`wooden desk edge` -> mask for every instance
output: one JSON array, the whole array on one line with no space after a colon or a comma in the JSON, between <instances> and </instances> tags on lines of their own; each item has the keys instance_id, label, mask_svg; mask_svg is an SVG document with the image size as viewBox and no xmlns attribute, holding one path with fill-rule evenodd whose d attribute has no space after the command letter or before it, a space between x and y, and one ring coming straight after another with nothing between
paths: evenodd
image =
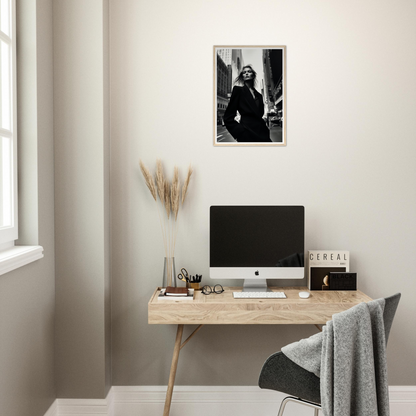
<instances>
[{"instance_id":1,"label":"wooden desk edge","mask_svg":"<svg viewBox=\"0 0 416 416\"><path fill-rule=\"evenodd\" d=\"M197 300L193 301L183 301L161 302L156 299L160 287L157 287L151 297L148 304L148 324L189 324L193 325L206 324L324 324L331 319L333 314L341 312L362 302L367 302L372 300L369 296L360 291L310 291L312 296L308 299L302 299L293 296L293 292L309 290L304 287L287 287L281 288L273 287L274 290L286 291L289 298L289 291L293 291L290 298L286 299L241 299L231 300L228 292L228 298L210 298L209 302ZM339 300L325 302L325 297L332 296L336 297L337 293L340 298ZM231 292L235 290L241 290L241 287L225 287L226 291ZM314 299L313 295L322 298L317 302L310 302ZM352 303L349 298L353 299Z\"/></svg>"},{"instance_id":2,"label":"wooden desk edge","mask_svg":"<svg viewBox=\"0 0 416 416\"><path fill-rule=\"evenodd\" d=\"M155 299L157 295L158 291L160 291L161 287L157 287L153 293L148 303L149 306Z\"/></svg>"}]
</instances>

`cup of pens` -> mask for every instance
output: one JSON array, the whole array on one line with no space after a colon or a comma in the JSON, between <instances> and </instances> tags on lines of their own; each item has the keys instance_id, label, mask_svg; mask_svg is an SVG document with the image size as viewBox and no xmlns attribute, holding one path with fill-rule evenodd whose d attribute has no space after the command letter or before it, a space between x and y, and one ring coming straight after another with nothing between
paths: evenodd
<instances>
[{"instance_id":1,"label":"cup of pens","mask_svg":"<svg viewBox=\"0 0 416 416\"><path fill-rule=\"evenodd\" d=\"M196 274L195 276L191 276L190 280L187 283L187 287L192 288L196 290L200 290L200 285L202 277L202 275L200 275Z\"/></svg>"},{"instance_id":2,"label":"cup of pens","mask_svg":"<svg viewBox=\"0 0 416 416\"><path fill-rule=\"evenodd\" d=\"M193 276L189 275L186 269L182 268L180 273L178 275L178 279L182 281L186 282L186 287L191 288L196 290L200 290L200 284L202 279L202 275L197 274Z\"/></svg>"}]
</instances>

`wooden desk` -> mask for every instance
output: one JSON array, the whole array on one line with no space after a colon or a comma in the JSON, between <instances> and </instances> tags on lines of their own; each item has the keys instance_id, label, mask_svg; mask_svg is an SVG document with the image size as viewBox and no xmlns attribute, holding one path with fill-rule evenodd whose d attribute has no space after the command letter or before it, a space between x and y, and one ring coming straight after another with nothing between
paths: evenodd
<instances>
[{"instance_id":1,"label":"wooden desk","mask_svg":"<svg viewBox=\"0 0 416 416\"><path fill-rule=\"evenodd\" d=\"M168 300L161 301L157 299L160 289L156 289L148 304L148 324L174 324L178 325L163 416L169 415L174 384L180 349L206 324L212 325L219 324L304 324L323 325L328 321L332 319L332 315L346 310L362 302L368 302L372 299L360 291L311 291L311 296L307 299L299 298L299 291L310 291L304 287L271 288L275 291L284 291L287 297L286 299L234 299L232 291L241 291L242 287L224 287L225 291L221 294L203 295L200 291L196 291L194 301ZM191 335L182 343L182 337L184 325L199 325Z\"/></svg>"}]
</instances>

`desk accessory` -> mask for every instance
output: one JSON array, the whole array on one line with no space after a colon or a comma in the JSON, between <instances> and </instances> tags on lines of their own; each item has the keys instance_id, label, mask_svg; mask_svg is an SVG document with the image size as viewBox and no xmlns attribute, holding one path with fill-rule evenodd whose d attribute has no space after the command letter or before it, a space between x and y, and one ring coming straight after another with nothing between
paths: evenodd
<instances>
[{"instance_id":1,"label":"desk accessory","mask_svg":"<svg viewBox=\"0 0 416 416\"><path fill-rule=\"evenodd\" d=\"M185 268L181 268L181 272L178 274L177 278L182 281L188 283L190 282L189 274Z\"/></svg>"},{"instance_id":2,"label":"desk accessory","mask_svg":"<svg viewBox=\"0 0 416 416\"><path fill-rule=\"evenodd\" d=\"M306 299L310 297L310 293L306 291L303 291L299 292L299 297L303 299Z\"/></svg>"},{"instance_id":3,"label":"desk accessory","mask_svg":"<svg viewBox=\"0 0 416 416\"><path fill-rule=\"evenodd\" d=\"M357 273L341 272L329 272L329 290L350 290L357 291Z\"/></svg>"},{"instance_id":4,"label":"desk accessory","mask_svg":"<svg viewBox=\"0 0 416 416\"><path fill-rule=\"evenodd\" d=\"M167 287L169 285L176 286L176 281L174 277L176 273L175 262L175 258L173 257L164 257L164 267L163 272L162 285L163 287ZM170 277L173 276L173 278Z\"/></svg>"},{"instance_id":5,"label":"desk accessory","mask_svg":"<svg viewBox=\"0 0 416 416\"><path fill-rule=\"evenodd\" d=\"M325 250L309 250L308 255L309 288L309 290L329 290L329 286L324 283L324 278L331 272L349 272L349 251Z\"/></svg>"},{"instance_id":6,"label":"desk accessory","mask_svg":"<svg viewBox=\"0 0 416 416\"><path fill-rule=\"evenodd\" d=\"M222 285L221 284L217 284L213 287L212 287L208 285L203 286L202 289L202 293L205 295L210 295L211 293L220 294L224 292L224 289Z\"/></svg>"},{"instance_id":7,"label":"desk accessory","mask_svg":"<svg viewBox=\"0 0 416 416\"><path fill-rule=\"evenodd\" d=\"M177 287L168 286L165 290L165 295L168 296L187 296L188 292L188 289L184 287Z\"/></svg>"},{"instance_id":8,"label":"desk accessory","mask_svg":"<svg viewBox=\"0 0 416 416\"><path fill-rule=\"evenodd\" d=\"M198 290L200 289L200 283L202 279L202 275L195 274L197 275L193 276L190 276L188 272L185 268L182 268L180 273L178 274L177 278L182 281L186 282L186 287L191 288Z\"/></svg>"},{"instance_id":9,"label":"desk accessory","mask_svg":"<svg viewBox=\"0 0 416 416\"><path fill-rule=\"evenodd\" d=\"M165 301L169 302L176 301L181 301L179 302L185 301L185 302L194 300L194 289L184 288L173 288L176 289L184 289L187 291L183 294L179 295L166 294L166 290L169 288L161 288L159 294L156 299L159 301Z\"/></svg>"},{"instance_id":10,"label":"desk accessory","mask_svg":"<svg viewBox=\"0 0 416 416\"><path fill-rule=\"evenodd\" d=\"M272 291L266 292L260 292L256 291L252 292L244 291L240 291L236 292L233 292L233 298L236 299L285 299L287 298L285 293L283 292Z\"/></svg>"},{"instance_id":11,"label":"desk accessory","mask_svg":"<svg viewBox=\"0 0 416 416\"><path fill-rule=\"evenodd\" d=\"M202 275L200 275L196 274L196 275L191 277L190 283L200 283L202 279Z\"/></svg>"},{"instance_id":12,"label":"desk accessory","mask_svg":"<svg viewBox=\"0 0 416 416\"><path fill-rule=\"evenodd\" d=\"M196 274L195 276L191 276L189 281L186 286L192 288L196 290L201 290L200 284L202 279L202 275L200 275Z\"/></svg>"},{"instance_id":13,"label":"desk accessory","mask_svg":"<svg viewBox=\"0 0 416 416\"><path fill-rule=\"evenodd\" d=\"M162 229L165 253L165 263L162 282L164 286L176 286L175 271L175 262L174 253L176 244L177 230L178 230L177 223L180 205L184 203L187 193L190 180L193 170L190 165L181 192L180 188L179 170L175 165L173 177L171 184L166 178L163 169L162 163L159 158L156 162L156 172L154 177L140 159L140 168L148 188L156 204ZM158 195L160 203L158 203Z\"/></svg>"}]
</instances>

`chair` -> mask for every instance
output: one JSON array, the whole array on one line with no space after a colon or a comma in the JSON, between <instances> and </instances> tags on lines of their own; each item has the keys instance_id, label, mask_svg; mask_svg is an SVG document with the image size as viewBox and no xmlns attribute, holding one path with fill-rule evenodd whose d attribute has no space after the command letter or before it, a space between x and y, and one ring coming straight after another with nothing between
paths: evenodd
<instances>
[{"instance_id":1,"label":"chair","mask_svg":"<svg viewBox=\"0 0 416 416\"><path fill-rule=\"evenodd\" d=\"M314 416L318 416L319 409L321 409L320 384L320 378L296 364L280 351L271 355L264 364L260 373L259 380L259 388L275 390L291 395L282 400L278 416L282 416L287 403L291 401L296 402L314 408ZM386 345L394 317L401 295L399 292L398 294L385 298L385 306L383 316Z\"/></svg>"}]
</instances>

